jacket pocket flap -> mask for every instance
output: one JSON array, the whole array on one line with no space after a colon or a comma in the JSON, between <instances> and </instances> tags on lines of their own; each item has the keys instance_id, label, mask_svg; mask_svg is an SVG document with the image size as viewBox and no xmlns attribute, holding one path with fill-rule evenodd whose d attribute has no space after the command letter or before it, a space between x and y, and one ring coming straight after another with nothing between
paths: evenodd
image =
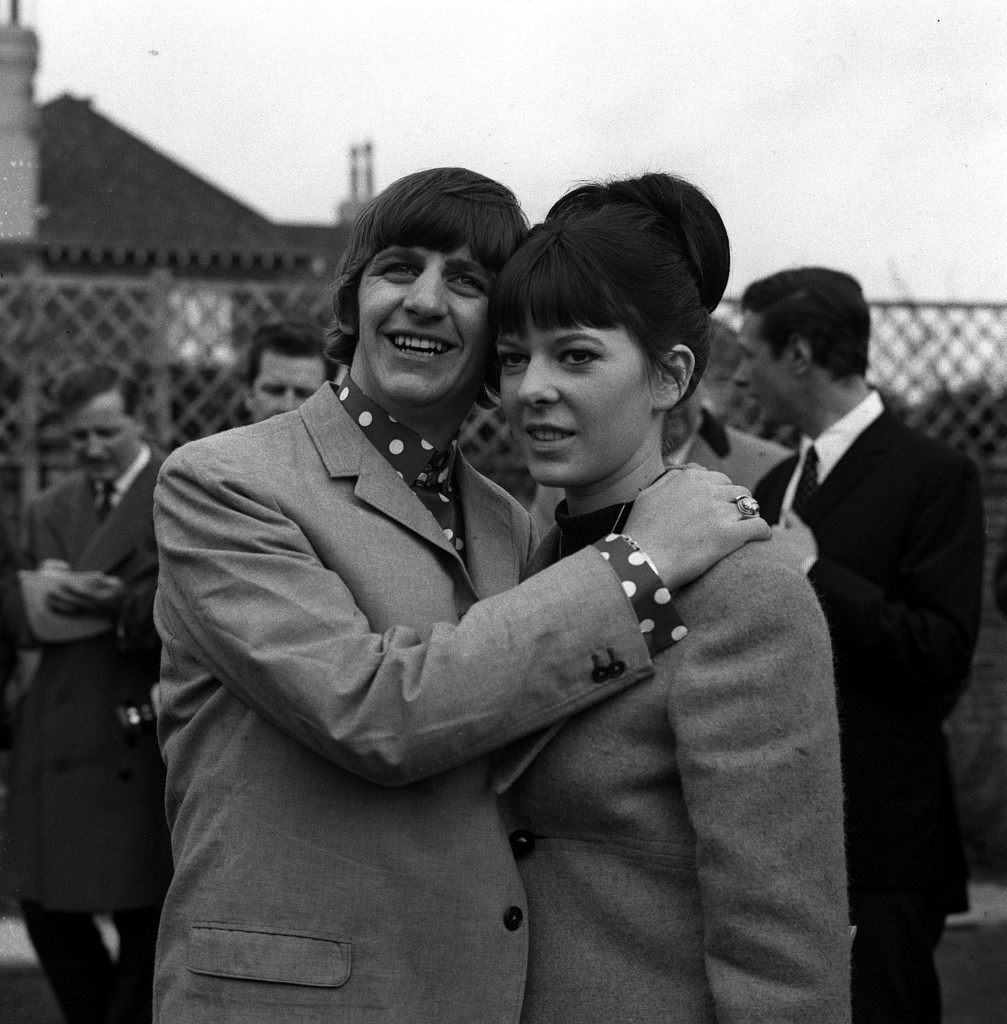
<instances>
[{"instance_id":1,"label":"jacket pocket flap","mask_svg":"<svg viewBox=\"0 0 1007 1024\"><path fill-rule=\"evenodd\" d=\"M196 924L190 929L187 953L187 966L195 973L224 977L317 987L339 987L347 981L351 967L351 943L316 935L294 934L253 929L223 924Z\"/></svg>"}]
</instances>

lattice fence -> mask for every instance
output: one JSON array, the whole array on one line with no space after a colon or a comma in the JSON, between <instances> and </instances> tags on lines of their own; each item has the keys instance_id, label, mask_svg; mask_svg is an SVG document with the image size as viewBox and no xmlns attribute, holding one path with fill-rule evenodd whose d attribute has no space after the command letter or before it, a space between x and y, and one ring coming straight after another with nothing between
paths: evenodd
<instances>
[{"instance_id":1,"label":"lattice fence","mask_svg":"<svg viewBox=\"0 0 1007 1024\"><path fill-rule=\"evenodd\" d=\"M299 281L248 282L179 280L166 274L143 279L28 274L0 279L0 503L12 535L16 535L26 502L67 464L51 398L53 382L70 366L82 360L114 360L131 369L142 384L144 416L152 438L165 449L241 422L241 359L252 329L265 318L290 310L328 320L330 294L316 284ZM887 303L873 304L872 379L895 410L911 424L973 456L984 474L991 553L1007 534L1007 305ZM973 681L949 725L965 827L977 856L1007 870L1007 632L991 603L988 567L983 631ZM530 483L498 411L477 410L464 427L463 447L478 466L520 497L530 493ZM738 307L728 301L719 312L727 321L738 322Z\"/></svg>"},{"instance_id":2,"label":"lattice fence","mask_svg":"<svg viewBox=\"0 0 1007 1024\"><path fill-rule=\"evenodd\" d=\"M144 416L153 439L166 449L241 421L241 359L252 330L263 318L295 310L328 321L330 303L329 291L309 281L229 282L178 280L164 274L143 280L27 274L0 280L0 470L7 517L17 519L25 503L66 463L51 401L52 384L70 366L83 360L108 359L130 368L142 385ZM986 462L1007 439L1007 306L879 303L873 306L872 378L896 410L910 423ZM466 425L463 438L466 450L476 463L514 491L528 488L517 454L498 412L479 410ZM735 323L739 315L735 304L725 302L720 315Z\"/></svg>"}]
</instances>

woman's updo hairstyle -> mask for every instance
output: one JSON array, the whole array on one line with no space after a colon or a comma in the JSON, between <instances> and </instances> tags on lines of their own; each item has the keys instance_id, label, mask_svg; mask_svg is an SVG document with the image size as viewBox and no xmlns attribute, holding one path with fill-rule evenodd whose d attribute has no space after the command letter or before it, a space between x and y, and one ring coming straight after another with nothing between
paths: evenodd
<instances>
[{"instance_id":1,"label":"woman's updo hairstyle","mask_svg":"<svg viewBox=\"0 0 1007 1024\"><path fill-rule=\"evenodd\" d=\"M661 373L669 369L668 355L675 344L687 345L695 357L695 371L684 398L697 386L708 358L710 314L717 307L727 285L730 263L729 239L721 217L709 199L691 183L669 174L651 173L632 179L580 186L560 199L507 263L496 283L489 308L494 334L521 334L529 321L542 330L576 325L601 329L624 327L640 342L652 366Z\"/></svg>"}]
</instances>

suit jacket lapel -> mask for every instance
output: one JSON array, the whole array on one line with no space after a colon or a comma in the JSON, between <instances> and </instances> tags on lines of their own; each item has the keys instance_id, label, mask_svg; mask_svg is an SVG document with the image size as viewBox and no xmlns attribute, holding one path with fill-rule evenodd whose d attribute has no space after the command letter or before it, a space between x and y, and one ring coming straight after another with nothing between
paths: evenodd
<instances>
[{"instance_id":1,"label":"suit jacket lapel","mask_svg":"<svg viewBox=\"0 0 1007 1024\"><path fill-rule=\"evenodd\" d=\"M814 527L831 511L871 468L875 461L886 449L888 436L894 422L889 413L885 412L860 435L832 469L806 508L804 519L809 526Z\"/></svg>"},{"instance_id":2,"label":"suit jacket lapel","mask_svg":"<svg viewBox=\"0 0 1007 1024\"><path fill-rule=\"evenodd\" d=\"M61 539L73 568L81 568L80 562L99 526L95 504L94 492L87 478L81 472L67 491L58 509L54 509L46 515L56 533Z\"/></svg>"},{"instance_id":3,"label":"suit jacket lapel","mask_svg":"<svg viewBox=\"0 0 1007 1024\"><path fill-rule=\"evenodd\" d=\"M795 455L786 459L767 474L757 485L753 492L761 507L762 516L769 524L775 524L779 522L783 499L789 482L798 461L799 456Z\"/></svg>"},{"instance_id":4,"label":"suit jacket lapel","mask_svg":"<svg viewBox=\"0 0 1007 1024\"><path fill-rule=\"evenodd\" d=\"M545 534L530 558L528 563L522 575L522 579L527 579L551 565L559 558L559 544L561 535L558 527L553 525Z\"/></svg>"},{"instance_id":5,"label":"suit jacket lapel","mask_svg":"<svg viewBox=\"0 0 1007 1024\"><path fill-rule=\"evenodd\" d=\"M459 455L456 465L456 474L463 511L466 548L465 568L475 595L480 600L511 588L520 582L524 552L517 548L513 534L511 507L505 498L487 485L473 468Z\"/></svg>"},{"instance_id":6,"label":"suit jacket lapel","mask_svg":"<svg viewBox=\"0 0 1007 1024\"><path fill-rule=\"evenodd\" d=\"M461 561L431 514L346 413L330 386L323 386L300 409L301 416L323 463L332 479L356 477L354 492L357 498L396 521L423 539L441 549L460 565Z\"/></svg>"},{"instance_id":7,"label":"suit jacket lapel","mask_svg":"<svg viewBox=\"0 0 1007 1024\"><path fill-rule=\"evenodd\" d=\"M162 458L153 452L151 459L133 482L102 524L97 526L80 556L79 565L80 569L95 569L107 572L112 571L134 551L139 541L145 537L152 538L152 504L151 500Z\"/></svg>"}]
</instances>

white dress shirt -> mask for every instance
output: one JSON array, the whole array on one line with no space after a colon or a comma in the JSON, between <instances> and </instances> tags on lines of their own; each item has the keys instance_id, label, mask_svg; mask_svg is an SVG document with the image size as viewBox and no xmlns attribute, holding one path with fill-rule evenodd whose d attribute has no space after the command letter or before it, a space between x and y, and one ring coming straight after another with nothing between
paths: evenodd
<instances>
[{"instance_id":1,"label":"white dress shirt","mask_svg":"<svg viewBox=\"0 0 1007 1024\"><path fill-rule=\"evenodd\" d=\"M117 506L128 489L150 461L152 455L151 448L146 444L142 444L139 453L130 465L113 483L111 492L109 496L109 501L112 507Z\"/></svg>"},{"instance_id":2,"label":"white dress shirt","mask_svg":"<svg viewBox=\"0 0 1007 1024\"><path fill-rule=\"evenodd\" d=\"M797 486L808 450L813 444L818 455L817 478L820 485L861 434L884 412L884 406L878 393L872 390L867 397L843 417L814 439L801 435L799 447L800 457L789 482L782 504L782 512L791 511Z\"/></svg>"}]
</instances>

